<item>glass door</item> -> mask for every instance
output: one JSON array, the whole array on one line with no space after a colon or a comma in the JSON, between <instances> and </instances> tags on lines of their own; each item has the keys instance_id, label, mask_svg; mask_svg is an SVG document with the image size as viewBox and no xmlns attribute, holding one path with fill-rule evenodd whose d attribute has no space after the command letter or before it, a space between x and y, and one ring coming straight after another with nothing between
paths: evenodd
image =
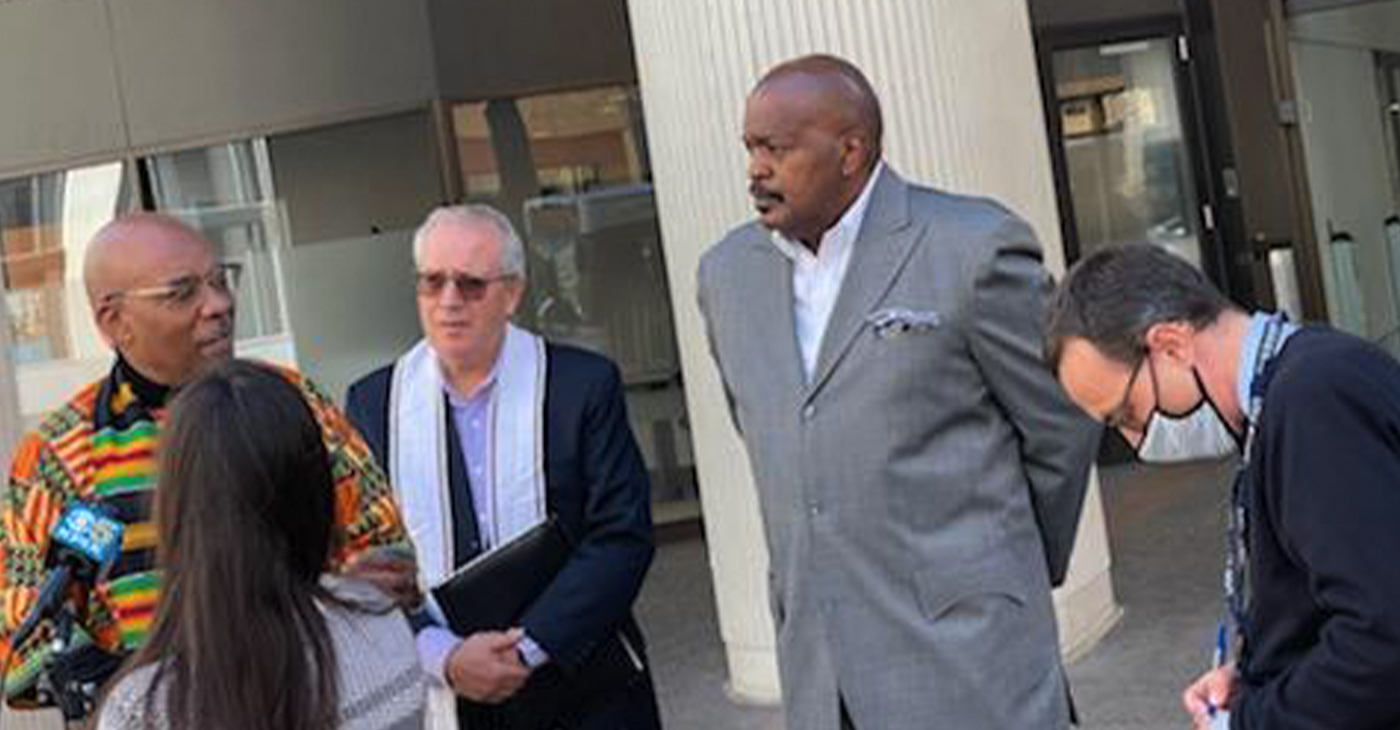
<instances>
[{"instance_id":1,"label":"glass door","mask_svg":"<svg viewBox=\"0 0 1400 730\"><path fill-rule=\"evenodd\" d=\"M1060 125L1059 146L1063 169L1061 179L1068 183L1068 228L1071 255L1074 259L1106 246L1130 243L1151 243L1166 248L1200 266L1202 262L1202 230L1214 227L1198 196L1193 158L1178 85L1181 46L1176 35L1117 43L1086 45L1052 52L1054 106Z\"/></svg>"},{"instance_id":2,"label":"glass door","mask_svg":"<svg viewBox=\"0 0 1400 730\"><path fill-rule=\"evenodd\" d=\"M1381 113L1387 150L1386 156L1390 182L1390 204L1383 224L1383 228L1390 267L1392 290L1400 312L1400 54L1379 51L1376 55L1377 77L1379 86ZM1400 353L1400 325L1391 329L1380 341L1394 353Z\"/></svg>"},{"instance_id":3,"label":"glass door","mask_svg":"<svg viewBox=\"0 0 1400 730\"><path fill-rule=\"evenodd\" d=\"M527 241L529 287L516 321L550 338L603 352L621 369L632 426L651 475L655 520L659 524L689 520L699 515L698 493L679 353L674 327L639 98L635 87L604 87L454 105L453 124L462 187L467 201L492 203L516 221Z\"/></svg>"},{"instance_id":4,"label":"glass door","mask_svg":"<svg viewBox=\"0 0 1400 730\"><path fill-rule=\"evenodd\" d=\"M10 348L6 354L17 368L48 367L66 361L107 360L107 350L93 326L83 280L83 258L89 238L117 213L130 207L130 194L124 162L111 162L23 178L0 181L0 294L9 310Z\"/></svg>"},{"instance_id":5,"label":"glass door","mask_svg":"<svg viewBox=\"0 0 1400 730\"><path fill-rule=\"evenodd\" d=\"M1388 158L1391 182L1391 193L1395 215L1400 215L1400 53L1377 53L1378 76L1381 88L1382 117L1384 118L1389 151Z\"/></svg>"},{"instance_id":6,"label":"glass door","mask_svg":"<svg viewBox=\"0 0 1400 730\"><path fill-rule=\"evenodd\" d=\"M1069 262L1109 246L1145 243L1161 246L1213 274L1214 251L1207 240L1215 228L1209 208L1204 203L1201 163L1189 120L1183 38L1167 30L1145 29L1135 37L1125 34L1111 42L1102 35L1053 39L1042 57L1042 75L1048 109L1062 226ZM1113 465L1131 460L1133 451L1117 433L1111 430L1102 443L1099 462Z\"/></svg>"},{"instance_id":7,"label":"glass door","mask_svg":"<svg viewBox=\"0 0 1400 730\"><path fill-rule=\"evenodd\" d=\"M1287 30L1289 58L1298 108L1298 127L1305 160L1306 181L1330 324L1381 345L1400 355L1400 239L1395 231L1397 208L1395 60L1390 48L1400 28L1400 2L1393 0L1385 3L1339 6L1289 17Z\"/></svg>"}]
</instances>

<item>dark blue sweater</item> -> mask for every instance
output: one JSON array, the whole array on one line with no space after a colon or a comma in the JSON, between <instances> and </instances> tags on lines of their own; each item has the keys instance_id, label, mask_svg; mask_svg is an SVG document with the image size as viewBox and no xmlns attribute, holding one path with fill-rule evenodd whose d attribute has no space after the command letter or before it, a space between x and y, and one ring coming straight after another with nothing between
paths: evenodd
<instances>
[{"instance_id":1,"label":"dark blue sweater","mask_svg":"<svg viewBox=\"0 0 1400 730\"><path fill-rule=\"evenodd\" d=\"M1381 350L1357 338L1331 330L1308 327L1292 337L1267 371L1265 397L1254 455L1245 477L1248 491L1251 595L1242 668L1243 692L1233 703L1232 726L1235 730L1400 729L1400 363Z\"/></svg>"}]
</instances>

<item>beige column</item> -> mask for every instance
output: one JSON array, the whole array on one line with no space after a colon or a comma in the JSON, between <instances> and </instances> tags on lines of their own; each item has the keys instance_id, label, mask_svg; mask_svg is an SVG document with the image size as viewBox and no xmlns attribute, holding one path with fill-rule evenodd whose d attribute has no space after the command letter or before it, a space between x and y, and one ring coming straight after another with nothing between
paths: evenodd
<instances>
[{"instance_id":1,"label":"beige column","mask_svg":"<svg viewBox=\"0 0 1400 730\"><path fill-rule=\"evenodd\" d=\"M721 632L728 656L731 694L744 699L773 702L778 696L773 636L764 583L766 556L756 498L741 445L728 418L723 393L709 356L695 297L695 272L700 254L731 227L752 216L745 194L744 153L740 142L743 99L760 73L775 62L809 52L832 52L852 60L867 73L882 98L885 110L887 160L905 176L947 189L995 196L1027 218L1041 236L1051 268L1061 272L1064 260L1026 0L648 0L628 0L693 431ZM1111 625L1117 614L1108 573L1109 553L1096 482L1088 502L1070 579L1056 597L1066 648L1084 648Z\"/></svg>"}]
</instances>

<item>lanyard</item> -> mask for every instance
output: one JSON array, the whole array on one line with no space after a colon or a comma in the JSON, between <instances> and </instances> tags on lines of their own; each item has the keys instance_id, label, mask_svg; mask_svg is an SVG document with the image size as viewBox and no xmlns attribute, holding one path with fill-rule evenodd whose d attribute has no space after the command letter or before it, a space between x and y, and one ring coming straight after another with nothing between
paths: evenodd
<instances>
[{"instance_id":1,"label":"lanyard","mask_svg":"<svg viewBox=\"0 0 1400 730\"><path fill-rule=\"evenodd\" d=\"M1246 473L1250 464L1267 386L1266 369L1281 347L1286 321L1283 316L1274 316L1266 322L1252 368L1253 372L1245 411L1246 427L1241 459L1236 469L1232 483L1229 516L1227 527L1227 547L1224 574L1224 586L1227 615L1226 620L1237 645L1242 644L1246 619L1246 609L1249 589L1247 572L1248 552L1248 511Z\"/></svg>"}]
</instances>

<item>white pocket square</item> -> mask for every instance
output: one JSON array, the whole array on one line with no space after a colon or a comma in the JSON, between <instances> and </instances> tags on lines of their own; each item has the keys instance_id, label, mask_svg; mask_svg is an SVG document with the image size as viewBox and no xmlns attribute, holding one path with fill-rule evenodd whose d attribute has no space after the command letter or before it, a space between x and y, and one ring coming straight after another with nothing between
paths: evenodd
<instances>
[{"instance_id":1,"label":"white pocket square","mask_svg":"<svg viewBox=\"0 0 1400 730\"><path fill-rule=\"evenodd\" d=\"M909 333L931 332L941 324L940 314L935 311L916 311L905 308L887 308L872 313L865 318L873 328L876 335L882 338L890 338Z\"/></svg>"}]
</instances>

